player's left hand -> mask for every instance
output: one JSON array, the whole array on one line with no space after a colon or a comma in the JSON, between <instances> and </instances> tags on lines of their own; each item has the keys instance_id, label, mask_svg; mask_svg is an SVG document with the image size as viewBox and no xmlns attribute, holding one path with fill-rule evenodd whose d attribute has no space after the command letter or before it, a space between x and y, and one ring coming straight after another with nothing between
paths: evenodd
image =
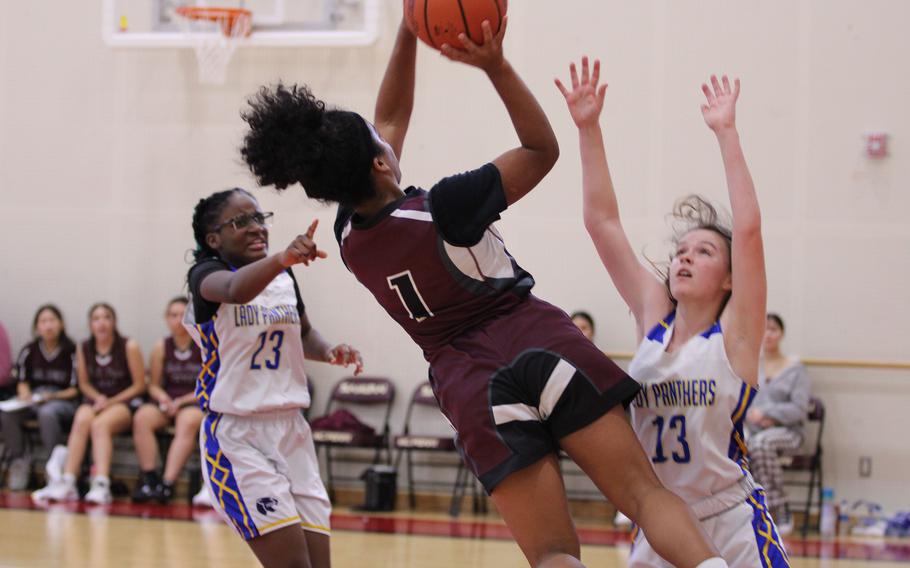
<instances>
[{"instance_id":1,"label":"player's left hand","mask_svg":"<svg viewBox=\"0 0 910 568\"><path fill-rule=\"evenodd\" d=\"M354 373L355 376L363 372L363 360L358 350L347 344L339 344L328 352L326 361L333 365L347 367L353 364L355 366Z\"/></svg>"},{"instance_id":2,"label":"player's left hand","mask_svg":"<svg viewBox=\"0 0 910 568\"><path fill-rule=\"evenodd\" d=\"M572 118L578 128L587 126L597 124L603 108L607 84L599 85L600 75L600 60L594 59L593 70L589 63L588 56L583 56L582 61L582 70L580 76L574 61L570 66L571 91L557 78L555 84L565 99Z\"/></svg>"},{"instance_id":3,"label":"player's left hand","mask_svg":"<svg viewBox=\"0 0 910 568\"><path fill-rule=\"evenodd\" d=\"M489 20L484 20L482 24L484 39L483 45L476 45L464 32L457 37L464 48L459 49L449 44L443 44L440 50L443 55L449 59L477 67L489 73L502 66L505 60L502 45L508 21L508 16L504 16L498 33L494 35Z\"/></svg>"},{"instance_id":4,"label":"player's left hand","mask_svg":"<svg viewBox=\"0 0 910 568\"><path fill-rule=\"evenodd\" d=\"M716 133L729 129L735 129L735 107L740 91L740 80L735 78L732 89L728 77L724 74L720 82L716 76L711 75L711 88L706 84L702 84L702 90L706 98L706 103L700 107L705 121L709 128Z\"/></svg>"}]
</instances>

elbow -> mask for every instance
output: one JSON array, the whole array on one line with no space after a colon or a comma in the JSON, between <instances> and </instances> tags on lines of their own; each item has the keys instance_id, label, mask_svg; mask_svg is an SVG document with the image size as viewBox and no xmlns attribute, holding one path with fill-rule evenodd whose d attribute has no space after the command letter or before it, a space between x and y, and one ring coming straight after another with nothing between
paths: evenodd
<instances>
[{"instance_id":1,"label":"elbow","mask_svg":"<svg viewBox=\"0 0 910 568\"><path fill-rule=\"evenodd\" d=\"M560 148L557 139L553 136L552 140L544 152L544 157L547 168L548 171L552 169L558 161L560 154Z\"/></svg>"}]
</instances>

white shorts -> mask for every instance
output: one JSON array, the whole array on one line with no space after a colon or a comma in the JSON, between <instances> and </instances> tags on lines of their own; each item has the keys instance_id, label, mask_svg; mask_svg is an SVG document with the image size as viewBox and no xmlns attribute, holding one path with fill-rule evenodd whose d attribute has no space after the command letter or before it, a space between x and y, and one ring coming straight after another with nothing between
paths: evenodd
<instances>
[{"instance_id":1,"label":"white shorts","mask_svg":"<svg viewBox=\"0 0 910 568\"><path fill-rule=\"evenodd\" d=\"M319 467L310 428L299 410L295 410L248 416L207 413L200 431L200 447L205 483L211 491L213 504L227 522L235 527L242 537L248 540L288 526L301 525L303 529L329 535L331 504L319 474Z\"/></svg>"},{"instance_id":2,"label":"white shorts","mask_svg":"<svg viewBox=\"0 0 910 568\"><path fill-rule=\"evenodd\" d=\"M789 560L782 541L765 505L763 489L756 489L744 502L719 514L701 520L701 526L711 539L725 561L732 568L790 568ZM662 559L651 547L641 530L636 530L628 564L632 568L672 568L672 565Z\"/></svg>"}]
</instances>

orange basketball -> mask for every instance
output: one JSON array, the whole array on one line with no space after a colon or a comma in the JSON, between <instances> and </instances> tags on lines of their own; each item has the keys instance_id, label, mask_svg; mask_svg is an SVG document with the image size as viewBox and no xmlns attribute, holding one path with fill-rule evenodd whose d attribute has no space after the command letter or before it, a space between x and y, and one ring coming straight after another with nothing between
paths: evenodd
<instances>
[{"instance_id":1,"label":"orange basketball","mask_svg":"<svg viewBox=\"0 0 910 568\"><path fill-rule=\"evenodd\" d=\"M409 29L424 42L435 49L440 49L442 45L447 43L456 49L462 47L457 35L464 32L475 44L483 44L482 21L489 20L494 35L500 30L502 19L507 14L507 0L404 0L405 17Z\"/></svg>"}]
</instances>

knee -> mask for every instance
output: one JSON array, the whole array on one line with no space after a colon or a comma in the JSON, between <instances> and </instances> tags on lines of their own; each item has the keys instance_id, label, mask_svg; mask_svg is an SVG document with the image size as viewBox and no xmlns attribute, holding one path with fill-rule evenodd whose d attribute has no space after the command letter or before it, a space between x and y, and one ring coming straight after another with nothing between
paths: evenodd
<instances>
[{"instance_id":1,"label":"knee","mask_svg":"<svg viewBox=\"0 0 910 568\"><path fill-rule=\"evenodd\" d=\"M90 426L92 438L101 437L111 437L111 430L109 426L106 422L98 420L92 421Z\"/></svg>"},{"instance_id":2,"label":"knee","mask_svg":"<svg viewBox=\"0 0 910 568\"><path fill-rule=\"evenodd\" d=\"M74 431L85 432L89 430L93 422L94 414L90 409L86 410L83 406L77 413L74 419L72 428Z\"/></svg>"},{"instance_id":3,"label":"knee","mask_svg":"<svg viewBox=\"0 0 910 568\"><path fill-rule=\"evenodd\" d=\"M178 421L175 428L175 438L183 438L194 439L198 434L201 422L199 420L191 419L180 421Z\"/></svg>"},{"instance_id":4,"label":"knee","mask_svg":"<svg viewBox=\"0 0 910 568\"><path fill-rule=\"evenodd\" d=\"M154 421L155 417L154 413L158 411L149 405L143 405L135 414L132 425L134 432L149 432L154 430Z\"/></svg>"},{"instance_id":5,"label":"knee","mask_svg":"<svg viewBox=\"0 0 910 568\"><path fill-rule=\"evenodd\" d=\"M48 421L53 421L57 420L57 412L54 407L45 404L38 407L37 412L36 412L40 423L44 423Z\"/></svg>"},{"instance_id":6,"label":"knee","mask_svg":"<svg viewBox=\"0 0 910 568\"><path fill-rule=\"evenodd\" d=\"M577 539L574 544L566 543L560 546L554 547L543 552L531 560L532 565L537 568L549 568L580 567L584 565L580 562L580 546Z\"/></svg>"}]
</instances>

